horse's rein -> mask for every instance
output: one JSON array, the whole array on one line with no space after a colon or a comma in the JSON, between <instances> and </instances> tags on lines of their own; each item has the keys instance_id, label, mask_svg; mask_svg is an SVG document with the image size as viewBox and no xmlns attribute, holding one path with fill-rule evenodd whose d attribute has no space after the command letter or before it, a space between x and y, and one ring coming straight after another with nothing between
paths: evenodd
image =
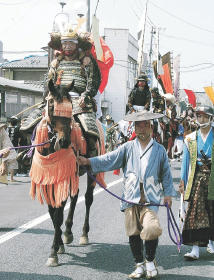
<instances>
[{"instance_id":1,"label":"horse's rein","mask_svg":"<svg viewBox=\"0 0 214 280\"><path fill-rule=\"evenodd\" d=\"M24 149L29 149L31 148L43 146L47 144L52 142L54 137L49 140L45 142L39 144L35 144L24 146L10 147L9 146L9 150L13 150ZM3 156L3 154L0 154L0 158L4 157Z\"/></svg>"},{"instance_id":2,"label":"horse's rein","mask_svg":"<svg viewBox=\"0 0 214 280\"><path fill-rule=\"evenodd\" d=\"M171 240L177 247L179 254L180 252L181 246L183 241L182 238L179 228L177 224L171 208L169 207L168 203L164 204L146 203L136 203L126 200L121 197L118 196L106 188L86 169L86 171L89 177L90 177L102 188L111 195L119 200L133 205L142 206L157 206L166 207L167 211L168 230L169 236ZM171 229L169 228L172 228L174 233L175 239L173 237L171 233ZM177 234L178 232L178 236Z\"/></svg>"}]
</instances>

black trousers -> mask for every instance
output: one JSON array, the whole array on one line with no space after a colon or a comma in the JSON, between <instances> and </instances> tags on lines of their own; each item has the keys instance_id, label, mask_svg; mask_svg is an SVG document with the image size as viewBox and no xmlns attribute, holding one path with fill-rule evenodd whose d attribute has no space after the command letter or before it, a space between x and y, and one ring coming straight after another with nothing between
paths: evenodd
<instances>
[{"instance_id":1,"label":"black trousers","mask_svg":"<svg viewBox=\"0 0 214 280\"><path fill-rule=\"evenodd\" d=\"M139 263L143 262L143 241L140 237L140 235L132 235L134 236L129 236L129 242L130 246L134 259L136 263ZM145 242L145 246L146 260L149 261L153 261L155 257L156 249L158 245L158 239L154 239L156 240L146 240Z\"/></svg>"}]
</instances>

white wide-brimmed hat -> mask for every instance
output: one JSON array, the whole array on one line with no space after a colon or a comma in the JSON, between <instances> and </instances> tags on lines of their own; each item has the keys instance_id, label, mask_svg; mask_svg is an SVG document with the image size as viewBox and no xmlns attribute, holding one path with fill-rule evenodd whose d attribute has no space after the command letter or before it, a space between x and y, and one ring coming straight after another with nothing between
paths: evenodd
<instances>
[{"instance_id":1,"label":"white wide-brimmed hat","mask_svg":"<svg viewBox=\"0 0 214 280\"><path fill-rule=\"evenodd\" d=\"M156 119L164 117L164 115L159 113L153 113L146 110L138 112L137 112L126 115L124 118L125 121L143 121Z\"/></svg>"}]
</instances>

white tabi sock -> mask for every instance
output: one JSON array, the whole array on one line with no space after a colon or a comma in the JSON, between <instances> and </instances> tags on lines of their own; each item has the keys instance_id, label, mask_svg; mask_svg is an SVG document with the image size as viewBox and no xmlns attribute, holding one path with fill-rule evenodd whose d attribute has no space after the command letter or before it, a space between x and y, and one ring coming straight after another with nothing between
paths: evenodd
<instances>
[{"instance_id":1,"label":"white tabi sock","mask_svg":"<svg viewBox=\"0 0 214 280\"><path fill-rule=\"evenodd\" d=\"M191 253L197 257L199 257L199 246L195 245L193 245Z\"/></svg>"},{"instance_id":2,"label":"white tabi sock","mask_svg":"<svg viewBox=\"0 0 214 280\"><path fill-rule=\"evenodd\" d=\"M135 272L141 274L144 272L143 262L141 263L137 263L136 266Z\"/></svg>"},{"instance_id":3,"label":"white tabi sock","mask_svg":"<svg viewBox=\"0 0 214 280\"><path fill-rule=\"evenodd\" d=\"M214 250L214 242L211 240L209 240L209 242L208 246Z\"/></svg>"},{"instance_id":4,"label":"white tabi sock","mask_svg":"<svg viewBox=\"0 0 214 280\"><path fill-rule=\"evenodd\" d=\"M214 245L212 240L209 240L209 245L213 246Z\"/></svg>"}]
</instances>

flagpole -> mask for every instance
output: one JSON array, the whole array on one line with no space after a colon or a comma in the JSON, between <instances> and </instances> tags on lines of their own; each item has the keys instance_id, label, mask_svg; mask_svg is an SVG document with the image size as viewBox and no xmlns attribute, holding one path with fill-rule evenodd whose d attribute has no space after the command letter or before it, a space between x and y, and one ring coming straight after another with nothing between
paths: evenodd
<instances>
[{"instance_id":1,"label":"flagpole","mask_svg":"<svg viewBox=\"0 0 214 280\"><path fill-rule=\"evenodd\" d=\"M87 27L86 28L89 33L90 31L90 0L87 0L87 5L88 9L87 14Z\"/></svg>"},{"instance_id":2,"label":"flagpole","mask_svg":"<svg viewBox=\"0 0 214 280\"><path fill-rule=\"evenodd\" d=\"M158 26L157 31L157 73L160 74L158 73L159 69L159 33L160 29ZM157 88L159 83L158 80L157 78L157 80Z\"/></svg>"},{"instance_id":3,"label":"flagpole","mask_svg":"<svg viewBox=\"0 0 214 280\"><path fill-rule=\"evenodd\" d=\"M140 75L142 67L143 61L143 48L144 44L145 30L146 24L147 12L147 8L149 0L147 0L145 10L145 17L142 30L143 34L142 35L142 41L139 51L141 50L140 57L140 59L138 63L138 76Z\"/></svg>"}]
</instances>

